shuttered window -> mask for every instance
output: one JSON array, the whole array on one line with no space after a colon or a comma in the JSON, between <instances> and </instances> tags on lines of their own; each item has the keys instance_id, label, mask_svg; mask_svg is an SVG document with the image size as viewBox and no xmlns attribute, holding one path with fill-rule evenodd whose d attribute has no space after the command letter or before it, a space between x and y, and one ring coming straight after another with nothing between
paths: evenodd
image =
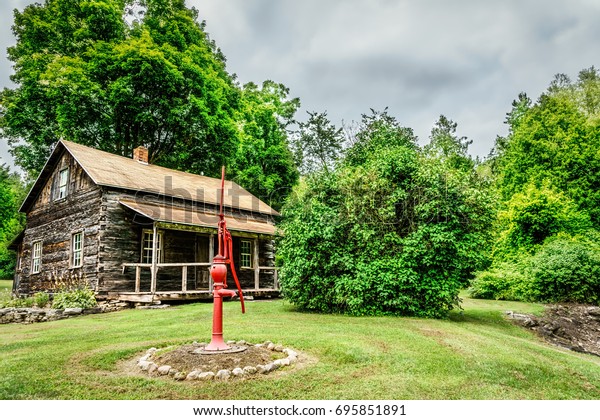
<instances>
[{"instance_id":1,"label":"shuttered window","mask_svg":"<svg viewBox=\"0 0 600 420\"><path fill-rule=\"evenodd\" d=\"M153 232L148 230L143 232L142 247L142 263L148 264L152 263L153 239ZM158 263L162 262L162 233L159 232L157 235L157 261Z\"/></svg>"}]
</instances>

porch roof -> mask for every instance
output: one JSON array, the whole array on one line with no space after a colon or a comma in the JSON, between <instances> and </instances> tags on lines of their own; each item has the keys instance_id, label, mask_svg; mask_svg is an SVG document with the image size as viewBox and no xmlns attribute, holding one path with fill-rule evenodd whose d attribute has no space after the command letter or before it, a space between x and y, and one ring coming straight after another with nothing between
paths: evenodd
<instances>
[{"instance_id":1,"label":"porch roof","mask_svg":"<svg viewBox=\"0 0 600 420\"><path fill-rule=\"evenodd\" d=\"M164 204L149 203L145 202L141 203L125 199L120 199L119 203L141 215L158 222L163 222L183 225L205 227L217 229L219 218L217 214L205 212L191 208L184 208L172 206ZM225 216L227 227L230 231L248 232L276 236L275 226L269 223L253 220L249 218L244 218L229 216Z\"/></svg>"}]
</instances>

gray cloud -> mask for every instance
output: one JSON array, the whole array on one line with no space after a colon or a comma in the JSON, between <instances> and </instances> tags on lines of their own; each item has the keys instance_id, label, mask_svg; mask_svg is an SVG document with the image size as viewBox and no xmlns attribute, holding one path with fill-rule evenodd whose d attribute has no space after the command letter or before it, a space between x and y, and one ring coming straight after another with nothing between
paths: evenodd
<instances>
[{"instance_id":1,"label":"gray cloud","mask_svg":"<svg viewBox=\"0 0 600 420\"><path fill-rule=\"evenodd\" d=\"M496 136L506 132L503 121L513 99L523 90L534 98L545 89L555 73L565 73L574 78L578 71L598 63L597 41L600 37L600 2L593 0L550 0L543 2L516 0L489 1L467 0L449 2L444 0L326 0L187 0L187 4L199 10L200 18L207 21L207 30L227 57L229 71L237 74L241 82L275 80L289 87L292 95L300 97L303 105L298 117L302 118L307 110L326 110L336 124L356 120L371 108L381 109L386 106L405 125L413 128L423 141L427 140L431 128L441 113L458 122L459 133L475 140L470 153L484 156L488 153ZM2 20L1 49L13 43L5 16L12 7L21 8L30 1L14 0L0 4ZM0 66L0 76L6 85L11 64L4 59ZM5 153L0 143L0 157Z\"/></svg>"}]
</instances>

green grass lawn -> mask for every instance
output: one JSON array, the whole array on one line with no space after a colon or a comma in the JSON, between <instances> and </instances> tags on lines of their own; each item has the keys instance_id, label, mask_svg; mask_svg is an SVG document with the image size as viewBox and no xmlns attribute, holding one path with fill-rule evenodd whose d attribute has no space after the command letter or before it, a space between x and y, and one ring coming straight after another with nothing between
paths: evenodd
<instances>
[{"instance_id":1,"label":"green grass lawn","mask_svg":"<svg viewBox=\"0 0 600 420\"><path fill-rule=\"evenodd\" d=\"M12 285L13 281L11 280L0 280L0 302L4 300L9 300L11 296L12 290Z\"/></svg>"},{"instance_id":2,"label":"green grass lawn","mask_svg":"<svg viewBox=\"0 0 600 420\"><path fill-rule=\"evenodd\" d=\"M465 299L463 313L455 312L446 320L382 317L354 317L299 313L283 301L248 301L246 315L240 314L239 303L232 302L225 305L225 339L244 339L251 342L271 341L289 346L310 356L315 362L301 369L292 368L274 377L258 376L251 380L220 382L181 382L122 373L117 367L118 362L142 354L150 347L209 340L210 336L212 304L191 304L160 310L130 310L30 325L0 325L0 399L600 399L600 359L549 346L527 331L513 325L503 318L503 310L541 313L542 306L515 302L482 301Z\"/></svg>"}]
</instances>

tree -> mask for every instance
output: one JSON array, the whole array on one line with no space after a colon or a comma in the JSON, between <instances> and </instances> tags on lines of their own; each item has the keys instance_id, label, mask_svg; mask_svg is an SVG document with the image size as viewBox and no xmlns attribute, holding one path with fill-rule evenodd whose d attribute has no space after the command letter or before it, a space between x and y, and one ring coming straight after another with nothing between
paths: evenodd
<instances>
[{"instance_id":1,"label":"tree","mask_svg":"<svg viewBox=\"0 0 600 420\"><path fill-rule=\"evenodd\" d=\"M292 122L296 111L300 105L299 98L289 98L289 89L283 85L270 81L265 81L260 89L255 83L248 83L243 87L241 101L242 105L241 116L242 133L233 160L233 174L239 184L264 201L271 204L275 209L280 209L284 201L297 181L299 176L288 141L288 127Z\"/></svg>"},{"instance_id":2,"label":"tree","mask_svg":"<svg viewBox=\"0 0 600 420\"><path fill-rule=\"evenodd\" d=\"M13 276L16 257L13 252L8 250L7 245L13 240L23 227L23 216L18 213L19 205L24 197L25 193L25 189L19 176L15 173L11 173L6 165L0 165L0 279L10 278Z\"/></svg>"},{"instance_id":3,"label":"tree","mask_svg":"<svg viewBox=\"0 0 600 420\"><path fill-rule=\"evenodd\" d=\"M496 145L498 153L494 167L498 180L498 185L505 201L510 199L514 194L522 192L531 184L538 186L547 183L573 200L581 211L588 212L596 229L600 226L600 110L595 102L596 92L600 90L600 78L597 70L593 68L581 72L577 81L573 83L565 75L558 75L544 94L533 105L525 95L520 95L519 100L513 103L513 109L508 116L509 134L507 138L499 138Z\"/></svg>"},{"instance_id":4,"label":"tree","mask_svg":"<svg viewBox=\"0 0 600 420\"><path fill-rule=\"evenodd\" d=\"M8 139L16 162L33 178L40 170L57 139L64 138L114 153L129 156L134 148L140 145L148 147L151 161L168 167L217 176L219 166L230 161L237 144L238 129L235 116L239 109L240 92L225 68L225 58L197 20L197 10L186 8L184 0L97 0L93 1L45 0L43 4L31 4L22 12L16 11L13 31L18 43L7 51L9 58L14 64L15 73L11 78L18 86L14 89L5 89L0 96L1 112L0 127L2 135ZM143 12L128 23L128 13L134 6Z\"/></svg>"},{"instance_id":5,"label":"tree","mask_svg":"<svg viewBox=\"0 0 600 420\"><path fill-rule=\"evenodd\" d=\"M457 125L458 124L441 114L431 131L430 142L424 148L425 153L439 158L448 162L449 165L456 168L463 168L466 170L473 169L474 163L468 154L468 147L472 144L472 140L469 140L465 137L458 137L456 134Z\"/></svg>"},{"instance_id":6,"label":"tree","mask_svg":"<svg viewBox=\"0 0 600 420\"><path fill-rule=\"evenodd\" d=\"M282 261L281 284L285 297L302 309L324 312L338 312L360 315L382 314L441 317L458 304L458 292L467 285L475 270L482 268L490 241L490 229L494 212L488 184L479 180L473 168L469 171L455 168L442 158L426 154L418 148L411 130L401 126L387 112L364 115L353 145L346 152L345 159L330 172L322 171L305 178L284 208L281 229L283 233L278 245L278 256Z\"/></svg>"},{"instance_id":7,"label":"tree","mask_svg":"<svg viewBox=\"0 0 600 420\"><path fill-rule=\"evenodd\" d=\"M345 139L342 128L336 128L327 117L327 112L318 113L316 112L307 112L309 116L307 121L298 123L299 129L293 143L294 154L296 158L296 162L302 173L305 174L321 171L330 172L341 153L343 141Z\"/></svg>"}]
</instances>

